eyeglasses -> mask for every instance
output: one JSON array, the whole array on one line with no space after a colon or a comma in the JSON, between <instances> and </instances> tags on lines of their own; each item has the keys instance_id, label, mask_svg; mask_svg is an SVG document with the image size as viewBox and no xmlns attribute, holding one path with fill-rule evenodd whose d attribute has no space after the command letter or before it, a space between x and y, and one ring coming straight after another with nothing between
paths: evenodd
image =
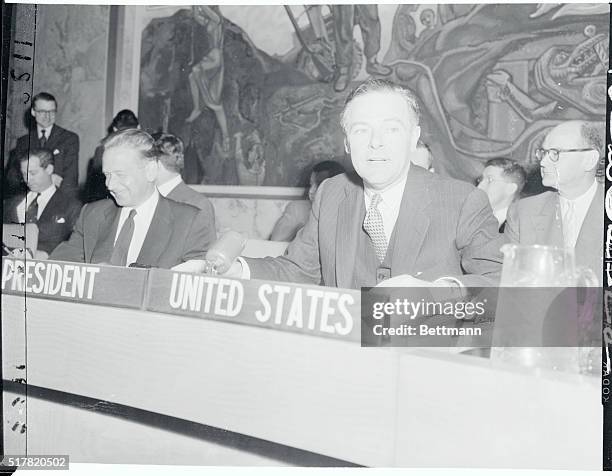
<instances>
[{"instance_id":1,"label":"eyeglasses","mask_svg":"<svg viewBox=\"0 0 612 476\"><path fill-rule=\"evenodd\" d=\"M546 155L548 155L551 162L555 163L558 162L560 153L575 152L584 152L594 150L596 149L591 148L569 149L554 149L556 148L546 149L540 148L535 151L535 157L539 160L543 160Z\"/></svg>"},{"instance_id":2,"label":"eyeglasses","mask_svg":"<svg viewBox=\"0 0 612 476\"><path fill-rule=\"evenodd\" d=\"M34 112L38 114L45 115L55 115L56 113L56 109L52 110L42 110L34 109Z\"/></svg>"}]
</instances>

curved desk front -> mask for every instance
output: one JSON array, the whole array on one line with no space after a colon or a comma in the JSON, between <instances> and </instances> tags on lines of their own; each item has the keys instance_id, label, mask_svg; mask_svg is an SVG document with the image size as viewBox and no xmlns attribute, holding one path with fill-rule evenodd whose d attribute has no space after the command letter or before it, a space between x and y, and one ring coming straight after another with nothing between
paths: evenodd
<instances>
[{"instance_id":1,"label":"curved desk front","mask_svg":"<svg viewBox=\"0 0 612 476\"><path fill-rule=\"evenodd\" d=\"M599 469L602 461L601 435L602 421L598 380L576 375L530 371L486 359L432 349L364 348L359 344L360 295L356 291L289 284L219 279L162 270L147 270L3 259L2 290L3 433L5 454L69 454L72 462L136 463L144 464L377 466Z\"/></svg>"}]
</instances>

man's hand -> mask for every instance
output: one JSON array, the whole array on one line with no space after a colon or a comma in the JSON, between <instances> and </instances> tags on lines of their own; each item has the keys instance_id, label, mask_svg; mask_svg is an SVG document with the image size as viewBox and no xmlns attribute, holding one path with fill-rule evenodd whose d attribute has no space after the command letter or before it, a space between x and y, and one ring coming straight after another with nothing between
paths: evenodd
<instances>
[{"instance_id":1,"label":"man's hand","mask_svg":"<svg viewBox=\"0 0 612 476\"><path fill-rule=\"evenodd\" d=\"M219 275L221 276L229 278L242 278L243 273L243 269L242 264L239 260L235 260L230 267L225 273Z\"/></svg>"},{"instance_id":2,"label":"man's hand","mask_svg":"<svg viewBox=\"0 0 612 476\"><path fill-rule=\"evenodd\" d=\"M33 258L32 254L29 249L20 248L16 248L12 250L11 251L10 256L11 258L20 259L31 259Z\"/></svg>"},{"instance_id":3,"label":"man's hand","mask_svg":"<svg viewBox=\"0 0 612 476\"><path fill-rule=\"evenodd\" d=\"M46 260L49 258L49 254L47 252L39 250L38 249L35 253L35 259L40 260Z\"/></svg>"},{"instance_id":4,"label":"man's hand","mask_svg":"<svg viewBox=\"0 0 612 476\"><path fill-rule=\"evenodd\" d=\"M55 187L59 188L64 178L54 173L51 177L52 181L55 186Z\"/></svg>"}]
</instances>

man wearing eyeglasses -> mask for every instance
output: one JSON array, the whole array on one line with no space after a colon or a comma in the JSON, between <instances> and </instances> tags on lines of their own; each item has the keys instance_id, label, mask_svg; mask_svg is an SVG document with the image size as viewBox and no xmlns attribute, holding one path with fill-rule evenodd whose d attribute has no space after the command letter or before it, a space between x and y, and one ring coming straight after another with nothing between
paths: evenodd
<instances>
[{"instance_id":1,"label":"man wearing eyeglasses","mask_svg":"<svg viewBox=\"0 0 612 476\"><path fill-rule=\"evenodd\" d=\"M54 96L46 92L42 92L33 97L31 113L36 126L30 129L29 133L18 139L6 171L6 187L5 192L7 196L28 191L19 169L19 157L27 155L29 150L45 149L52 153L55 166L54 172L52 176L53 184L65 194L75 195L78 187L78 167L79 139L78 135L55 124L57 109L57 102Z\"/></svg>"},{"instance_id":2,"label":"man wearing eyeglasses","mask_svg":"<svg viewBox=\"0 0 612 476\"><path fill-rule=\"evenodd\" d=\"M512 242L529 245L547 245L571 248L575 250L577 265L590 267L597 275L601 276L603 246L602 242L603 216L603 186L596 178L599 163L603 153L605 141L605 123L581 121L567 121L556 126L546 135L541 148L536 151L536 157L539 161L543 185L556 190L520 200L509 208L505 233Z\"/></svg>"}]
</instances>

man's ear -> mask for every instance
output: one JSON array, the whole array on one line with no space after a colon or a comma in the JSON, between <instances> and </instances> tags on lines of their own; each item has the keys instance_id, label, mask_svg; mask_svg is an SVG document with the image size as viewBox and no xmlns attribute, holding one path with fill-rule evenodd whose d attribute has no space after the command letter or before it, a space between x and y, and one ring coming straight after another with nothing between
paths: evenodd
<instances>
[{"instance_id":1,"label":"man's ear","mask_svg":"<svg viewBox=\"0 0 612 476\"><path fill-rule=\"evenodd\" d=\"M46 173L50 175L53 175L54 171L54 166L53 164L49 164L45 169Z\"/></svg>"},{"instance_id":2,"label":"man's ear","mask_svg":"<svg viewBox=\"0 0 612 476\"><path fill-rule=\"evenodd\" d=\"M35 118L34 106L33 105L30 109L31 116Z\"/></svg>"},{"instance_id":3,"label":"man's ear","mask_svg":"<svg viewBox=\"0 0 612 476\"><path fill-rule=\"evenodd\" d=\"M506 185L508 185L508 191L513 195L515 195L518 189L518 184L517 184L513 182L510 182Z\"/></svg>"},{"instance_id":4,"label":"man's ear","mask_svg":"<svg viewBox=\"0 0 612 476\"><path fill-rule=\"evenodd\" d=\"M350 148L349 143L347 137L345 137L344 140L344 144L345 152L350 155Z\"/></svg>"},{"instance_id":5,"label":"man's ear","mask_svg":"<svg viewBox=\"0 0 612 476\"><path fill-rule=\"evenodd\" d=\"M414 151L416 150L417 144L421 134L421 130L420 126L415 126L412 133L412 137L410 139L410 151Z\"/></svg>"},{"instance_id":6,"label":"man's ear","mask_svg":"<svg viewBox=\"0 0 612 476\"><path fill-rule=\"evenodd\" d=\"M147 181L151 182L155 182L158 176L158 169L159 165L157 160L148 160L145 166L145 175L147 179Z\"/></svg>"},{"instance_id":7,"label":"man's ear","mask_svg":"<svg viewBox=\"0 0 612 476\"><path fill-rule=\"evenodd\" d=\"M585 156L583 158L583 166L585 171L589 171L597 168L600 159L598 151L594 150L589 151L585 152Z\"/></svg>"}]
</instances>

